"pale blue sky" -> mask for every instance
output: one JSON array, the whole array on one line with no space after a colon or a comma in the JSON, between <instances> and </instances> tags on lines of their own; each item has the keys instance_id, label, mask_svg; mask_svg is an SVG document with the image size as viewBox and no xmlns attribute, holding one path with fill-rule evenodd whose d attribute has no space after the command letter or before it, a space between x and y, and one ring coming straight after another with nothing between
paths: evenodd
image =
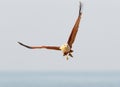
<instances>
[{"instance_id":1,"label":"pale blue sky","mask_svg":"<svg viewBox=\"0 0 120 87\"><path fill-rule=\"evenodd\" d=\"M66 42L73 26L76 19L78 15L79 4L79 0L0 0L0 53L0 71L98 71L109 70L113 71L116 70L120 71L120 13L120 0L81 0L83 4L83 14L78 34L75 42L73 48L74 52L73 54L74 58L70 58L67 62L64 56L62 56L62 52L42 49L43 50L33 50L27 49L17 44L17 41L20 41L29 45L61 45Z\"/></svg>"}]
</instances>

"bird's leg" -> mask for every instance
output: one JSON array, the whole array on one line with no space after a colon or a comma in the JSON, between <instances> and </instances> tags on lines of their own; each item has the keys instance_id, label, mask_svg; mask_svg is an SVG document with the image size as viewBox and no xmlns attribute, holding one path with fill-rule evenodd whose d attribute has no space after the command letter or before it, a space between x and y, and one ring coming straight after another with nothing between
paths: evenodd
<instances>
[{"instance_id":1,"label":"bird's leg","mask_svg":"<svg viewBox=\"0 0 120 87\"><path fill-rule=\"evenodd\" d=\"M73 58L73 56L70 52L69 55L69 56Z\"/></svg>"},{"instance_id":2,"label":"bird's leg","mask_svg":"<svg viewBox=\"0 0 120 87\"><path fill-rule=\"evenodd\" d=\"M70 59L68 57L68 53L63 53L63 56L67 57L66 58L66 60Z\"/></svg>"},{"instance_id":3,"label":"bird's leg","mask_svg":"<svg viewBox=\"0 0 120 87\"><path fill-rule=\"evenodd\" d=\"M72 50L69 51L69 56L73 58L73 55L71 53L74 51Z\"/></svg>"},{"instance_id":4,"label":"bird's leg","mask_svg":"<svg viewBox=\"0 0 120 87\"><path fill-rule=\"evenodd\" d=\"M63 56L65 56L69 53L64 52L66 53L63 53Z\"/></svg>"}]
</instances>

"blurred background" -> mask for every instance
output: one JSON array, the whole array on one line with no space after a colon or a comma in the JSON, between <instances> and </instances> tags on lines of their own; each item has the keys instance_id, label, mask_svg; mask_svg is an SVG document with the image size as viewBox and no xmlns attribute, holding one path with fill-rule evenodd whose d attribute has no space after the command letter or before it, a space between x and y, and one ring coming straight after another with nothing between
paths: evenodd
<instances>
[{"instance_id":1,"label":"blurred background","mask_svg":"<svg viewBox=\"0 0 120 87\"><path fill-rule=\"evenodd\" d=\"M65 86L72 87L99 87L103 86L108 87L120 87L120 56L120 33L119 35L120 29L120 19L119 17L120 13L119 8L120 10L120 0L89 0L80 0L83 4L82 12L83 12L79 30L74 44L73 45L73 57L66 61L65 57L62 56L62 52L43 49L39 50L33 50L27 49L21 46L16 42L20 41L29 45L54 45L59 46L63 44L67 41L73 26L78 15L79 5L79 0L16 0L0 0L0 53L0 86L3 87L42 87L40 86L46 87L50 86L67 87Z\"/></svg>"}]
</instances>

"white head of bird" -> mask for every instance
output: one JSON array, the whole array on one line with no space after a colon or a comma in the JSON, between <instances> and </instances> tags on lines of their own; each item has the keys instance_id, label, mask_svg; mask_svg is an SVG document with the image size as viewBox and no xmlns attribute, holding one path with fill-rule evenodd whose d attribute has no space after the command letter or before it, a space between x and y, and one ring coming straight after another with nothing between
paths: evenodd
<instances>
[{"instance_id":1,"label":"white head of bird","mask_svg":"<svg viewBox=\"0 0 120 87\"><path fill-rule=\"evenodd\" d=\"M70 46L66 43L62 45L61 44L60 48L63 53L66 53L70 51Z\"/></svg>"}]
</instances>

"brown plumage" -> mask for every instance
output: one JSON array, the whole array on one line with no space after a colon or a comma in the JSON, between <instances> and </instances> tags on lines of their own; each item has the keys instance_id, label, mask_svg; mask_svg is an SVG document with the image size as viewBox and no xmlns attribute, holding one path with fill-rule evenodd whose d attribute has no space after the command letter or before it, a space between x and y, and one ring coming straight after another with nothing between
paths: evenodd
<instances>
[{"instance_id":1,"label":"brown plumage","mask_svg":"<svg viewBox=\"0 0 120 87\"><path fill-rule=\"evenodd\" d=\"M63 52L63 56L67 56L67 60L68 60L68 56L69 56L73 57L71 53L73 52L72 47L73 42L74 43L76 36L76 35L78 31L79 25L81 18L82 13L81 10L82 5L80 1L79 13L78 17L73 28L69 37L67 43L62 45L63 46L29 46L24 44L20 42L18 42L19 44L27 48L32 49L41 49L42 48L54 50L59 50Z\"/></svg>"},{"instance_id":2,"label":"brown plumage","mask_svg":"<svg viewBox=\"0 0 120 87\"><path fill-rule=\"evenodd\" d=\"M43 48L56 50L60 50L60 48L56 46L29 46L24 44L20 42L18 42L19 44L27 48L32 49L39 49Z\"/></svg>"},{"instance_id":3,"label":"brown plumage","mask_svg":"<svg viewBox=\"0 0 120 87\"><path fill-rule=\"evenodd\" d=\"M70 35L67 43L68 43L71 48L72 48L72 45L75 39L76 35L78 31L80 21L82 13L81 12L81 7L82 5L80 1L80 3L79 14L74 26Z\"/></svg>"}]
</instances>

